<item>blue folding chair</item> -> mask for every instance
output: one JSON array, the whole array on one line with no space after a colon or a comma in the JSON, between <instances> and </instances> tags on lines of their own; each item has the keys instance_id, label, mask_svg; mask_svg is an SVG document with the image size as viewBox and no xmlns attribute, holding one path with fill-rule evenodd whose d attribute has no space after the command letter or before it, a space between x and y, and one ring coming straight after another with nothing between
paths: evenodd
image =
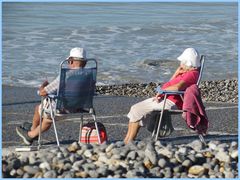
<instances>
[{"instance_id":1,"label":"blue folding chair","mask_svg":"<svg viewBox=\"0 0 240 180\"><path fill-rule=\"evenodd\" d=\"M163 118L164 112L168 112L170 114L182 113L185 111L181 110L165 109L166 100L168 95L179 95L181 98L183 102L183 96L185 92L186 91L173 91L161 90L159 86L158 86L156 90L164 95L163 104L162 110L160 111L160 115L158 123L155 123L155 125L154 129L152 133L152 139L155 135L155 141L157 141L160 132L160 128L162 124L162 120ZM199 77L198 76L197 86L199 86L202 76L204 65L205 60L205 56L203 55L202 54L200 61L201 63ZM199 135L199 139L204 143L205 143L205 141L202 135L200 133Z\"/></svg>"},{"instance_id":2,"label":"blue folding chair","mask_svg":"<svg viewBox=\"0 0 240 180\"><path fill-rule=\"evenodd\" d=\"M93 107L93 97L95 93L96 87L97 65L97 61L94 59L87 59L86 67L77 69L70 69L66 67L67 60L62 61L60 65L60 81L58 90L57 95L50 95L42 98L41 106L40 121L40 128L38 142L38 150L41 146L41 138L42 120L42 116L44 111L43 104L43 100L46 99L50 102L54 100L56 103L56 108L52 107L52 103L50 103L51 114L51 118L53 123L54 130L58 147L60 147L56 126L55 117L58 116L70 114L75 113L80 113L80 122L79 139L81 136L81 132L83 124L83 114L91 114L97 131L98 141L100 143L99 129L97 124L95 111ZM89 64L93 64L93 67L89 67L88 68Z\"/></svg>"}]
</instances>

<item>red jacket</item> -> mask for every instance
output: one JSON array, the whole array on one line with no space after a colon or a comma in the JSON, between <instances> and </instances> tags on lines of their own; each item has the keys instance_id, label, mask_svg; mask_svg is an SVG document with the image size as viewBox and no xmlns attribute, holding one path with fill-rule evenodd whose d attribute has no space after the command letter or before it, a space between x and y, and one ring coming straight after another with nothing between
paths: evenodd
<instances>
[{"instance_id":1,"label":"red jacket","mask_svg":"<svg viewBox=\"0 0 240 180\"><path fill-rule=\"evenodd\" d=\"M209 124L207 116L205 110L205 108L202 102L200 91L197 85L195 84L187 88L184 94L183 110L187 112L185 112L183 113L183 117L185 120L189 128L196 130L199 134L206 134Z\"/></svg>"}]
</instances>

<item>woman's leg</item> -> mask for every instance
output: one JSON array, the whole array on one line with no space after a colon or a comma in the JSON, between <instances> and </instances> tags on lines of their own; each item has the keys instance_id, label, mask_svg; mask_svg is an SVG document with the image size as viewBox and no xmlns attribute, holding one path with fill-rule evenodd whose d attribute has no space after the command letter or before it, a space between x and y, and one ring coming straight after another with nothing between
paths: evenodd
<instances>
[{"instance_id":1,"label":"woman's leg","mask_svg":"<svg viewBox=\"0 0 240 180\"><path fill-rule=\"evenodd\" d=\"M128 117L130 120L128 126L128 130L124 140L125 144L129 143L132 139L133 141L137 135L139 129L142 125L142 123L141 121L144 117L145 116L152 111L153 111L155 105L153 104L157 103L153 101L153 98L149 98L136 104L132 106L129 113L128 112Z\"/></svg>"},{"instance_id":2,"label":"woman's leg","mask_svg":"<svg viewBox=\"0 0 240 180\"><path fill-rule=\"evenodd\" d=\"M150 98L136 104L131 107L130 111L127 116L130 120L129 119L128 131L124 141L126 145L129 141L134 140L134 139L137 135L139 128L144 125L142 120L146 117L146 115L151 113L152 111L157 110L162 110L163 102L164 101L156 102L158 101L154 101L154 98ZM171 109L176 107L174 103L168 102L168 99L166 103L165 109Z\"/></svg>"},{"instance_id":3,"label":"woman's leg","mask_svg":"<svg viewBox=\"0 0 240 180\"><path fill-rule=\"evenodd\" d=\"M124 143L127 144L131 141L134 140L137 134L140 127L139 122L129 122L128 127L128 131L126 136L124 140Z\"/></svg>"}]
</instances>

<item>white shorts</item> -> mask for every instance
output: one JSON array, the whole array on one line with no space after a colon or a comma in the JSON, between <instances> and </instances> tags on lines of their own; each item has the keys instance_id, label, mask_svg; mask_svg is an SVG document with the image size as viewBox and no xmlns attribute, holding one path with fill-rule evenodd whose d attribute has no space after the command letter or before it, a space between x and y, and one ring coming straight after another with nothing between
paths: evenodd
<instances>
[{"instance_id":1,"label":"white shorts","mask_svg":"<svg viewBox=\"0 0 240 180\"><path fill-rule=\"evenodd\" d=\"M130 119L129 122L138 122L139 120L139 125L142 126L146 125L147 121L147 120L146 116L151 114L153 110L162 110L163 104L163 100L162 100L159 102L155 101L154 98L149 98L145 100L133 105L130 110L130 111L127 116ZM165 109L178 109L176 105L171 101L167 99L166 100Z\"/></svg>"},{"instance_id":2,"label":"white shorts","mask_svg":"<svg viewBox=\"0 0 240 180\"><path fill-rule=\"evenodd\" d=\"M56 103L55 101L50 99L51 98L47 98L43 100L43 111L42 118L48 119L52 119L51 116L51 107L53 111L53 115L55 115ZM41 105L40 103L39 110L39 115L41 115Z\"/></svg>"}]
</instances>

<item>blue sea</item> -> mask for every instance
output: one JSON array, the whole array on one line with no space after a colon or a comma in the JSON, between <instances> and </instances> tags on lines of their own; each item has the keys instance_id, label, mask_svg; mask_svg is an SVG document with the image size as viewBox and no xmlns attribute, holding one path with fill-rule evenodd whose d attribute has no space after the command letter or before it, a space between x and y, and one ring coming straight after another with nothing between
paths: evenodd
<instances>
[{"instance_id":1,"label":"blue sea","mask_svg":"<svg viewBox=\"0 0 240 180\"><path fill-rule=\"evenodd\" d=\"M182 53L185 48L194 47L202 54L206 55L206 62L203 76L203 80L213 80L237 77L238 49L237 37L238 9L236 2L226 3L165 3L161 2L149 3L62 3L24 3L4 2L2 6L2 43L3 47L2 78L2 84L20 86L36 87L47 78L50 82L57 76L59 63L67 57L71 48L76 47L85 47L88 58L95 58L99 61L98 78L98 84L111 84L159 82L167 81L178 65L177 57Z\"/></svg>"}]
</instances>

